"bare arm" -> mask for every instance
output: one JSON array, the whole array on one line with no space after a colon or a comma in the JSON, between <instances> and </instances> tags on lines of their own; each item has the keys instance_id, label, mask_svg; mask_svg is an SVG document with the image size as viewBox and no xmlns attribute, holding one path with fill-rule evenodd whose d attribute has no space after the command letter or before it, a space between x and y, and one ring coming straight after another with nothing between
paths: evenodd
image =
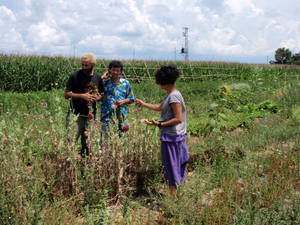
<instances>
[{"instance_id":1,"label":"bare arm","mask_svg":"<svg viewBox=\"0 0 300 225\"><path fill-rule=\"evenodd\" d=\"M160 127L164 127L176 125L182 122L183 121L182 112L182 108L180 103L170 103L171 107L174 114L174 117L171 119L167 121L161 122L154 120L150 121L152 122L148 124L150 125L159 126L160 124Z\"/></svg>"},{"instance_id":2,"label":"bare arm","mask_svg":"<svg viewBox=\"0 0 300 225\"><path fill-rule=\"evenodd\" d=\"M69 90L66 90L64 95L65 99L73 98L74 99L82 99L86 101L94 102L95 101L99 101L101 99L101 95L100 94L94 95L91 94L87 92L88 93L74 93Z\"/></svg>"},{"instance_id":3,"label":"bare arm","mask_svg":"<svg viewBox=\"0 0 300 225\"><path fill-rule=\"evenodd\" d=\"M157 111L161 111L162 109L162 103L158 104L153 104L147 103L139 99L136 99L135 101L137 105L141 107L145 107L151 110Z\"/></svg>"},{"instance_id":4,"label":"bare arm","mask_svg":"<svg viewBox=\"0 0 300 225\"><path fill-rule=\"evenodd\" d=\"M180 103L172 103L170 104L172 109L172 110L174 114L174 118L171 119L167 121L161 123L162 128L163 127L167 126L171 126L176 125L182 122L183 120L182 111L182 107Z\"/></svg>"},{"instance_id":5,"label":"bare arm","mask_svg":"<svg viewBox=\"0 0 300 225\"><path fill-rule=\"evenodd\" d=\"M123 106L121 105L132 103L133 101L131 99L127 98L128 99L124 99L122 100L116 101L116 105L119 106Z\"/></svg>"},{"instance_id":6,"label":"bare arm","mask_svg":"<svg viewBox=\"0 0 300 225\"><path fill-rule=\"evenodd\" d=\"M105 72L101 77L101 79L108 79L109 77L109 72Z\"/></svg>"}]
</instances>

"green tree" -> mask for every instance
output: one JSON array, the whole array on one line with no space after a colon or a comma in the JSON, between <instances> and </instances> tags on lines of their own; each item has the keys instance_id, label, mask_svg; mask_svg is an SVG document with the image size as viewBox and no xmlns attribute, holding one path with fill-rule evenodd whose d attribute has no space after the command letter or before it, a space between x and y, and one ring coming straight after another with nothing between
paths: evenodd
<instances>
[{"instance_id":1,"label":"green tree","mask_svg":"<svg viewBox=\"0 0 300 225\"><path fill-rule=\"evenodd\" d=\"M300 65L300 51L299 53L295 53L292 57L292 64L299 65Z\"/></svg>"},{"instance_id":2,"label":"green tree","mask_svg":"<svg viewBox=\"0 0 300 225\"><path fill-rule=\"evenodd\" d=\"M275 53L275 63L278 64L284 64L291 63L291 59L292 55L291 51L287 48L278 48Z\"/></svg>"}]
</instances>

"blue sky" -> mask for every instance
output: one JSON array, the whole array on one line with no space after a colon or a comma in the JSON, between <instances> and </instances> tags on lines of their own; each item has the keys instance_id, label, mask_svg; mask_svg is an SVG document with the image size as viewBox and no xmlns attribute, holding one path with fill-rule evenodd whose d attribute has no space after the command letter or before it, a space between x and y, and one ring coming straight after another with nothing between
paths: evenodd
<instances>
[{"instance_id":1,"label":"blue sky","mask_svg":"<svg viewBox=\"0 0 300 225\"><path fill-rule=\"evenodd\" d=\"M295 0L275 0L271 1L261 0L163 0L76 0L0 0L0 53L53 55L74 56L78 57L85 52L93 52L98 58L113 59L175 60L183 60L184 56L179 51L184 46L183 27L189 27L189 59L197 61L224 61L254 63L266 63L274 58L274 54L277 48L282 47L288 48L294 53L300 52L300 3Z\"/></svg>"}]
</instances>

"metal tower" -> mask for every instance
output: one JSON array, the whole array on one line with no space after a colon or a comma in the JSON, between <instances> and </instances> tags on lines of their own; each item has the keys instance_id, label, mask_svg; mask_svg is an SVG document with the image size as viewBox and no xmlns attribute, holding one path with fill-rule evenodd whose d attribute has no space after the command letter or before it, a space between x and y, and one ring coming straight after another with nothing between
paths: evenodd
<instances>
[{"instance_id":1,"label":"metal tower","mask_svg":"<svg viewBox=\"0 0 300 225\"><path fill-rule=\"evenodd\" d=\"M185 46L181 51L182 54L185 54L185 61L189 61L189 57L188 44L188 27L184 27L183 37L185 37Z\"/></svg>"}]
</instances>

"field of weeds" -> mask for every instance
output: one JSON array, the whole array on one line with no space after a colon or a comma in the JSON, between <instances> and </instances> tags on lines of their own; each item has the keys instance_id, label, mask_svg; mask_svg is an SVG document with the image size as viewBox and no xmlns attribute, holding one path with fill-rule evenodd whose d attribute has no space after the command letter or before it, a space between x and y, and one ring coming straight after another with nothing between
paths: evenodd
<instances>
[{"instance_id":1,"label":"field of weeds","mask_svg":"<svg viewBox=\"0 0 300 225\"><path fill-rule=\"evenodd\" d=\"M163 179L158 128L146 126L142 119L159 118L160 114L142 109L133 104L129 106L129 119L130 129L122 138L118 137L115 126L111 131L110 138L105 144L99 146L100 130L99 116L90 124L88 141L92 153L90 157L81 158L78 151L80 146L73 143L76 116L71 116L72 123L69 129L65 129L65 119L68 108L68 101L63 98L63 89L22 93L8 92L0 92L0 212L1 224L244 224L300 224L300 119L300 82L294 77L258 76L260 69L255 68L255 73L245 79L211 79L186 82L178 81L177 88L182 92L187 108L188 133L187 138L190 156L186 183L179 188L176 197L169 196L168 189ZM133 84L134 95L149 102L157 103L164 99L164 93L152 80Z\"/></svg>"}]
</instances>

